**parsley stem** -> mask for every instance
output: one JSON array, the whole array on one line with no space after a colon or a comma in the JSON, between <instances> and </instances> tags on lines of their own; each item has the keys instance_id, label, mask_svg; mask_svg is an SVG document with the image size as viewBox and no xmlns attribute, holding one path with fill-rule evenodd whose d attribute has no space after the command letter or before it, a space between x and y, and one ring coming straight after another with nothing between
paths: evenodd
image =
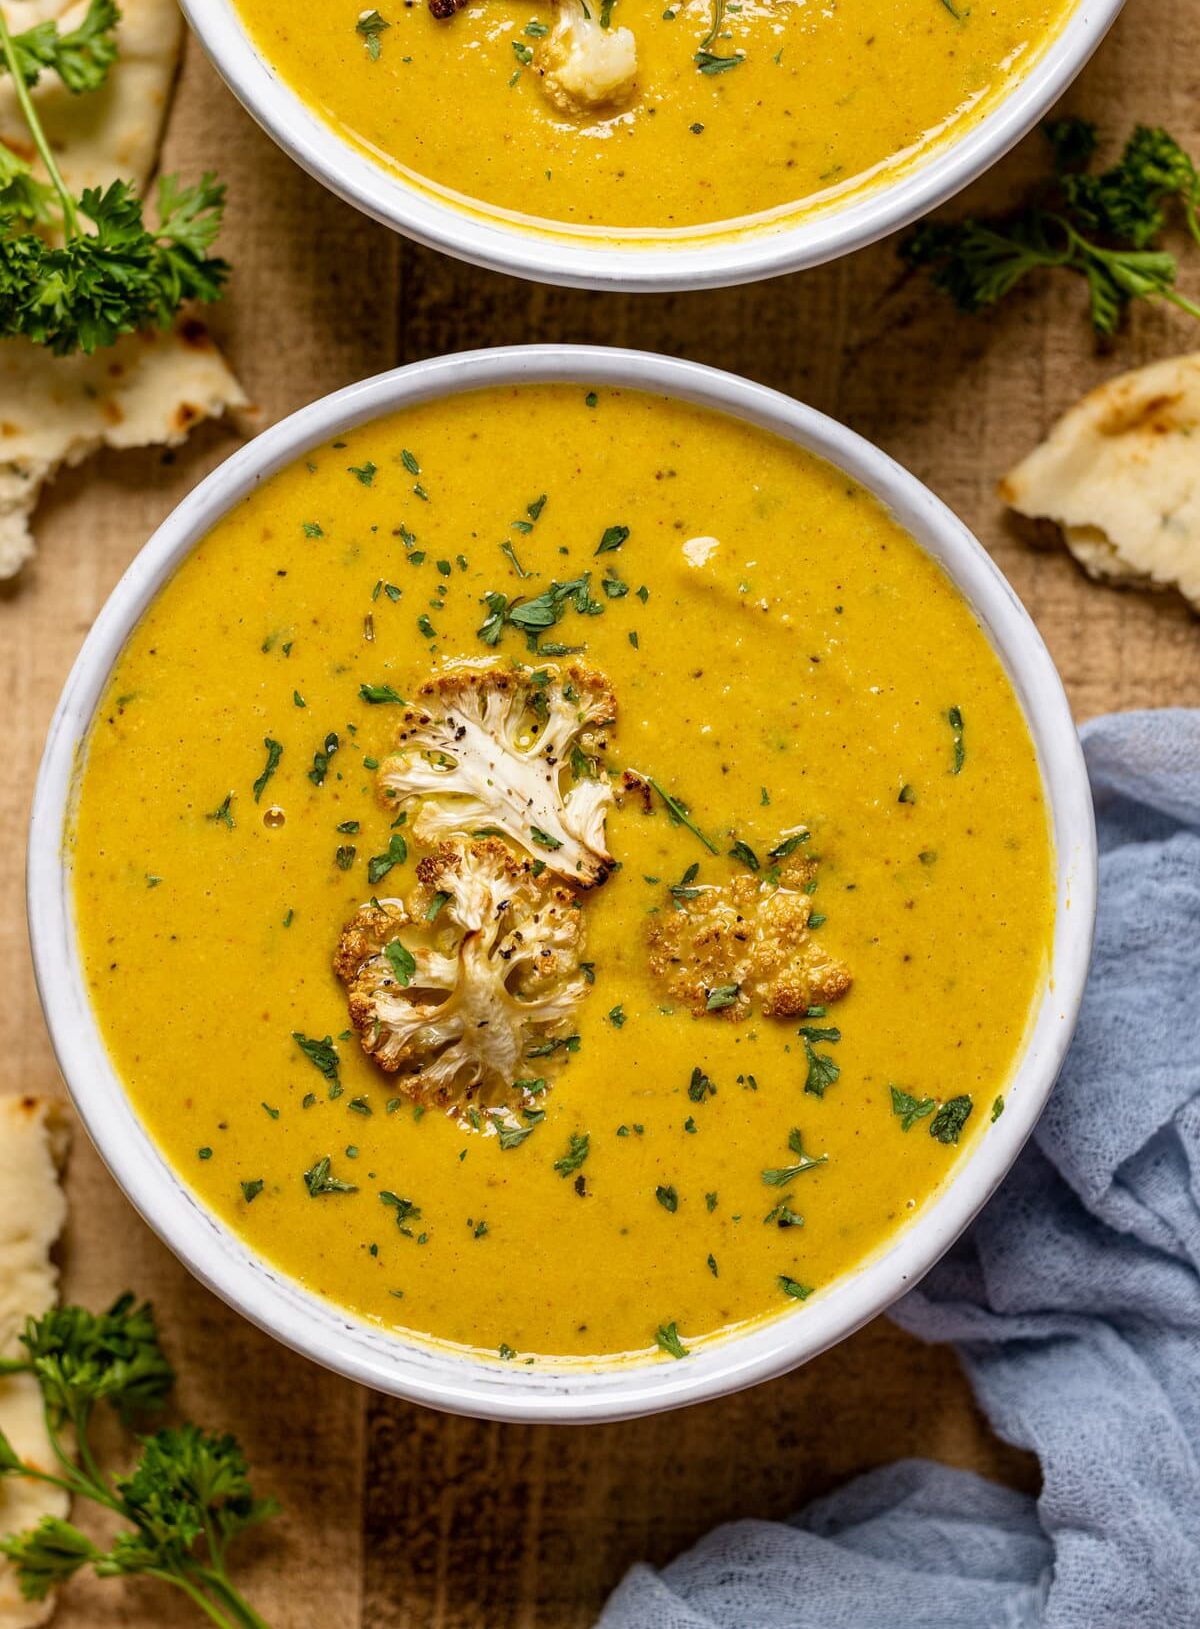
<instances>
[{"instance_id":1,"label":"parsley stem","mask_svg":"<svg viewBox=\"0 0 1200 1629\"><path fill-rule=\"evenodd\" d=\"M219 1564L212 1567L196 1566L194 1570L207 1586L220 1596L224 1605L235 1614L238 1629L271 1629L245 1599L227 1576L223 1566Z\"/></svg>"},{"instance_id":2,"label":"parsley stem","mask_svg":"<svg viewBox=\"0 0 1200 1629\"><path fill-rule=\"evenodd\" d=\"M65 230L68 237L78 236L78 220L76 204L61 175L25 81L2 4L0 4L0 49L13 84L14 92L38 153L62 204Z\"/></svg>"},{"instance_id":3,"label":"parsley stem","mask_svg":"<svg viewBox=\"0 0 1200 1629\"><path fill-rule=\"evenodd\" d=\"M145 1575L180 1588L207 1617L221 1629L239 1629L238 1624L225 1615L201 1590L182 1574L152 1567L146 1569Z\"/></svg>"},{"instance_id":4,"label":"parsley stem","mask_svg":"<svg viewBox=\"0 0 1200 1629\"><path fill-rule=\"evenodd\" d=\"M677 799L673 797L652 777L644 777L647 783L661 798L671 817L676 823L684 826L696 836L713 855L717 855L719 851L717 845L690 819L687 811Z\"/></svg>"}]
</instances>

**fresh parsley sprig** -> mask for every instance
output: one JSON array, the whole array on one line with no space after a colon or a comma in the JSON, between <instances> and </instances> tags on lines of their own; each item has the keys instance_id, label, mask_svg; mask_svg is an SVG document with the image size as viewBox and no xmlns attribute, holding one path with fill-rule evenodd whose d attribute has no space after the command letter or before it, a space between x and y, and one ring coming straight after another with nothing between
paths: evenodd
<instances>
[{"instance_id":1,"label":"fresh parsley sprig","mask_svg":"<svg viewBox=\"0 0 1200 1629\"><path fill-rule=\"evenodd\" d=\"M1089 168L1097 146L1096 127L1080 119L1065 119L1043 127L1054 157L1052 175L1037 187L1026 207L1005 216L923 223L901 243L901 256L913 267L929 267L934 282L962 311L975 312L1000 302L1030 271L1059 267L1081 274L1087 282L1091 322L1099 334L1113 334L1127 306L1135 299L1164 299L1200 319L1200 305L1177 290L1177 257L1155 246L1168 224L1172 204L1194 241L1200 246L1200 173L1191 157L1162 129L1137 126L1117 163L1101 173Z\"/></svg>"},{"instance_id":2,"label":"fresh parsley sprig","mask_svg":"<svg viewBox=\"0 0 1200 1629\"><path fill-rule=\"evenodd\" d=\"M211 302L219 297L230 270L224 261L209 254L221 223L225 189L207 172L196 186L183 187L176 176L160 177L157 193L157 227L145 225L142 200L121 180L74 195L66 185L29 92L44 71L53 71L73 96L100 88L118 52L114 32L120 16L112 0L92 0L78 28L62 33L52 19L14 34L0 4L0 70L11 75L19 108L48 180L35 178L30 163L0 144L0 338L24 336L60 355L79 350L90 353L141 327L167 327L184 301Z\"/></svg>"},{"instance_id":3,"label":"fresh parsley sprig","mask_svg":"<svg viewBox=\"0 0 1200 1629\"><path fill-rule=\"evenodd\" d=\"M0 1432L0 1475L35 1479L99 1504L127 1523L104 1549L68 1520L46 1515L35 1528L0 1539L0 1552L13 1564L23 1596L38 1601L88 1565L101 1577L142 1575L179 1588L218 1629L269 1629L237 1589L228 1574L227 1549L236 1536L277 1513L275 1502L254 1497L243 1453L233 1436L209 1434L189 1423L139 1438L140 1455L130 1475L109 1479L99 1467L89 1433L97 1404L109 1403L125 1424L164 1403L174 1383L174 1373L162 1352L151 1308L126 1293L100 1316L70 1305L29 1320L20 1338L25 1356L0 1361L0 1374L30 1373L40 1386L48 1434L58 1464L54 1473L25 1464Z\"/></svg>"}]
</instances>

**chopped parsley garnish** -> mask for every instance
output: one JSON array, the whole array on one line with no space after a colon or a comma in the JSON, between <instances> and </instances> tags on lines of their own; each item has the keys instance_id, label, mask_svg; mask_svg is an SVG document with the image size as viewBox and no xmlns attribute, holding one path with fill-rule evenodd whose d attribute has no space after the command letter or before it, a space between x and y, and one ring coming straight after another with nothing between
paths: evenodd
<instances>
[{"instance_id":1,"label":"chopped parsley garnish","mask_svg":"<svg viewBox=\"0 0 1200 1629\"><path fill-rule=\"evenodd\" d=\"M719 851L717 845L710 840L690 818L690 810L684 802L668 793L657 781L650 777L645 777L647 783L663 802L672 823L684 826L696 836L712 854L716 855Z\"/></svg>"},{"instance_id":2,"label":"chopped parsley garnish","mask_svg":"<svg viewBox=\"0 0 1200 1629\"><path fill-rule=\"evenodd\" d=\"M267 753L266 763L261 773L253 784L253 800L257 803L271 778L274 774L282 757L283 747L279 742L268 737L263 740Z\"/></svg>"},{"instance_id":3,"label":"chopped parsley garnish","mask_svg":"<svg viewBox=\"0 0 1200 1629\"><path fill-rule=\"evenodd\" d=\"M408 1224L420 1218L422 1213L420 1209L413 1201L399 1196L392 1191L382 1190L379 1196L381 1202L394 1210L398 1230L405 1237L413 1237L412 1230ZM421 1240L426 1236L422 1235Z\"/></svg>"},{"instance_id":4,"label":"chopped parsley garnish","mask_svg":"<svg viewBox=\"0 0 1200 1629\"><path fill-rule=\"evenodd\" d=\"M309 1037L300 1032L293 1032L292 1037L304 1054L318 1071L332 1084L339 1083L339 1056L331 1038L328 1034L320 1040Z\"/></svg>"},{"instance_id":5,"label":"chopped parsley garnish","mask_svg":"<svg viewBox=\"0 0 1200 1629\"><path fill-rule=\"evenodd\" d=\"M240 1185L245 1203L250 1204L263 1190L265 1182L261 1179L255 1179L248 1181L242 1181Z\"/></svg>"},{"instance_id":6,"label":"chopped parsley garnish","mask_svg":"<svg viewBox=\"0 0 1200 1629\"><path fill-rule=\"evenodd\" d=\"M807 1062L807 1073L804 1091L822 1098L827 1088L836 1082L840 1074L840 1068L834 1059L827 1055L817 1053L808 1037L804 1036L803 1040Z\"/></svg>"},{"instance_id":7,"label":"chopped parsley garnish","mask_svg":"<svg viewBox=\"0 0 1200 1629\"><path fill-rule=\"evenodd\" d=\"M737 1004L740 992L740 984L713 987L708 993L706 1001L706 1011L713 1012L723 1010Z\"/></svg>"},{"instance_id":8,"label":"chopped parsley garnish","mask_svg":"<svg viewBox=\"0 0 1200 1629\"><path fill-rule=\"evenodd\" d=\"M571 1053L579 1052L580 1038L578 1034L572 1034L567 1036L549 1039L535 1044L526 1050L525 1056L530 1059L551 1056L561 1050Z\"/></svg>"},{"instance_id":9,"label":"chopped parsley garnish","mask_svg":"<svg viewBox=\"0 0 1200 1629\"><path fill-rule=\"evenodd\" d=\"M957 1144L961 1133L973 1110L973 1102L971 1096L963 1094L948 1100L937 1112L930 1125L930 1135L940 1142L950 1145Z\"/></svg>"},{"instance_id":10,"label":"chopped parsley garnish","mask_svg":"<svg viewBox=\"0 0 1200 1629\"><path fill-rule=\"evenodd\" d=\"M908 1132L916 1121L931 1114L935 1108L935 1100L931 1097L919 1099L893 1084L890 1089L892 1107L894 1114L900 1118L902 1132Z\"/></svg>"},{"instance_id":11,"label":"chopped parsley garnish","mask_svg":"<svg viewBox=\"0 0 1200 1629\"><path fill-rule=\"evenodd\" d=\"M538 827L531 824L530 829L531 840L540 847L550 851L560 849L563 845L562 841Z\"/></svg>"},{"instance_id":12,"label":"chopped parsley garnish","mask_svg":"<svg viewBox=\"0 0 1200 1629\"><path fill-rule=\"evenodd\" d=\"M766 1185L779 1187L785 1185L803 1173L827 1162L828 1154L815 1157L806 1154L803 1147L802 1134L799 1128L793 1128L789 1134L788 1143L789 1150L797 1156L797 1163L785 1167L765 1169L762 1173L762 1180Z\"/></svg>"},{"instance_id":13,"label":"chopped parsley garnish","mask_svg":"<svg viewBox=\"0 0 1200 1629\"><path fill-rule=\"evenodd\" d=\"M357 851L355 845L339 845L335 851L335 863L340 870L349 871L353 865Z\"/></svg>"},{"instance_id":14,"label":"chopped parsley garnish","mask_svg":"<svg viewBox=\"0 0 1200 1629\"><path fill-rule=\"evenodd\" d=\"M365 486L371 487L378 467L371 461L367 461L361 466L348 466L348 472L352 474Z\"/></svg>"},{"instance_id":15,"label":"chopped parsley garnish","mask_svg":"<svg viewBox=\"0 0 1200 1629\"><path fill-rule=\"evenodd\" d=\"M329 768L330 761L339 749L339 739L336 733L330 732L325 738L322 746L314 754L312 767L308 772L308 777L313 784L319 786L323 785Z\"/></svg>"},{"instance_id":16,"label":"chopped parsley garnish","mask_svg":"<svg viewBox=\"0 0 1200 1629\"><path fill-rule=\"evenodd\" d=\"M400 831L392 831L386 852L369 858L367 872L369 883L374 886L385 878L394 866L404 863L408 854L407 842Z\"/></svg>"},{"instance_id":17,"label":"chopped parsley garnish","mask_svg":"<svg viewBox=\"0 0 1200 1629\"><path fill-rule=\"evenodd\" d=\"M363 683L360 687L360 698L371 705L392 704L405 705L405 699L390 685L375 685Z\"/></svg>"},{"instance_id":18,"label":"chopped parsley garnish","mask_svg":"<svg viewBox=\"0 0 1200 1629\"><path fill-rule=\"evenodd\" d=\"M715 1096L718 1088L700 1067L696 1065L692 1072L688 1088L688 1097L692 1102L701 1103L705 1101L706 1097Z\"/></svg>"},{"instance_id":19,"label":"chopped parsley garnish","mask_svg":"<svg viewBox=\"0 0 1200 1629\"><path fill-rule=\"evenodd\" d=\"M219 807L205 816L208 821L225 825L230 830L234 829L235 823L231 811L231 805L234 794L231 792L227 794Z\"/></svg>"},{"instance_id":20,"label":"chopped parsley garnish","mask_svg":"<svg viewBox=\"0 0 1200 1629\"><path fill-rule=\"evenodd\" d=\"M945 715L952 732L952 773L956 775L960 773L965 761L964 726L961 710L955 705L949 709Z\"/></svg>"},{"instance_id":21,"label":"chopped parsley garnish","mask_svg":"<svg viewBox=\"0 0 1200 1629\"><path fill-rule=\"evenodd\" d=\"M313 540L323 538L325 534L319 523L311 522L303 522L301 527L306 538Z\"/></svg>"},{"instance_id":22,"label":"chopped parsley garnish","mask_svg":"<svg viewBox=\"0 0 1200 1629\"><path fill-rule=\"evenodd\" d=\"M328 1155L317 1160L311 1168L304 1173L303 1179L310 1197L317 1197L332 1193L353 1193L358 1191L356 1185L342 1181L331 1173L331 1159Z\"/></svg>"},{"instance_id":23,"label":"chopped parsley garnish","mask_svg":"<svg viewBox=\"0 0 1200 1629\"><path fill-rule=\"evenodd\" d=\"M911 784L905 783L900 790L897 801L902 804L915 804L916 800L916 793L914 788Z\"/></svg>"},{"instance_id":24,"label":"chopped parsley garnish","mask_svg":"<svg viewBox=\"0 0 1200 1629\"><path fill-rule=\"evenodd\" d=\"M451 896L448 892L439 890L432 897L426 911L425 918L427 922L434 922L441 911L449 901Z\"/></svg>"},{"instance_id":25,"label":"chopped parsley garnish","mask_svg":"<svg viewBox=\"0 0 1200 1629\"><path fill-rule=\"evenodd\" d=\"M358 18L355 25L355 31L363 39L367 55L370 61L374 62L379 60L381 52L381 35L390 25L385 21L378 11L373 9L362 13Z\"/></svg>"},{"instance_id":26,"label":"chopped parsley garnish","mask_svg":"<svg viewBox=\"0 0 1200 1629\"><path fill-rule=\"evenodd\" d=\"M627 1021L627 1015L624 1014L622 1005L618 1004L609 1011L608 1016L609 1021L614 1027L618 1029L622 1028Z\"/></svg>"},{"instance_id":27,"label":"chopped parsley garnish","mask_svg":"<svg viewBox=\"0 0 1200 1629\"><path fill-rule=\"evenodd\" d=\"M688 1350L684 1345L679 1335L676 1322L660 1326L655 1333L655 1343L665 1353L677 1359L685 1358L688 1354Z\"/></svg>"},{"instance_id":28,"label":"chopped parsley garnish","mask_svg":"<svg viewBox=\"0 0 1200 1629\"><path fill-rule=\"evenodd\" d=\"M996 1122L1004 1111L1005 1105L1005 1101L1003 1095L998 1095L993 1102L990 1119L992 1124Z\"/></svg>"},{"instance_id":29,"label":"chopped parsley garnish","mask_svg":"<svg viewBox=\"0 0 1200 1629\"><path fill-rule=\"evenodd\" d=\"M789 1276L781 1274L778 1279L779 1286L787 1296L801 1301L805 1300L813 1293L811 1287L803 1285Z\"/></svg>"},{"instance_id":30,"label":"chopped parsley garnish","mask_svg":"<svg viewBox=\"0 0 1200 1629\"><path fill-rule=\"evenodd\" d=\"M384 953L396 982L403 987L408 987L416 970L416 962L414 956L399 939L394 939L385 946Z\"/></svg>"},{"instance_id":31,"label":"chopped parsley garnish","mask_svg":"<svg viewBox=\"0 0 1200 1629\"><path fill-rule=\"evenodd\" d=\"M761 869L761 862L752 848L742 840L737 839L728 854L752 871L756 872Z\"/></svg>"},{"instance_id":32,"label":"chopped parsley garnish","mask_svg":"<svg viewBox=\"0 0 1200 1629\"><path fill-rule=\"evenodd\" d=\"M809 840L811 834L807 830L800 832L794 833L784 838L774 847L769 852L768 857L772 860L778 861L788 857L801 845Z\"/></svg>"},{"instance_id":33,"label":"chopped parsley garnish","mask_svg":"<svg viewBox=\"0 0 1200 1629\"><path fill-rule=\"evenodd\" d=\"M693 886L700 870L698 862L693 862L684 872L679 882L670 886L669 892L676 903L676 908L681 908L678 902L694 900L701 897L704 891L702 887Z\"/></svg>"},{"instance_id":34,"label":"chopped parsley garnish","mask_svg":"<svg viewBox=\"0 0 1200 1629\"><path fill-rule=\"evenodd\" d=\"M621 525L612 525L606 528L595 551L597 556L620 549L627 540L630 534L628 527Z\"/></svg>"},{"instance_id":35,"label":"chopped parsley garnish","mask_svg":"<svg viewBox=\"0 0 1200 1629\"><path fill-rule=\"evenodd\" d=\"M590 1134L573 1132L570 1134L568 1152L554 1163L553 1169L561 1176L565 1178L575 1174L587 1159L590 1151Z\"/></svg>"},{"instance_id":36,"label":"chopped parsley garnish","mask_svg":"<svg viewBox=\"0 0 1200 1629\"><path fill-rule=\"evenodd\" d=\"M655 1190L655 1196L659 1204L671 1214L676 1213L679 1201L677 1191L673 1185L658 1185Z\"/></svg>"},{"instance_id":37,"label":"chopped parsley garnish","mask_svg":"<svg viewBox=\"0 0 1200 1629\"><path fill-rule=\"evenodd\" d=\"M530 1123L524 1126L506 1120L498 1111L490 1116L497 1133L500 1149L509 1150L519 1147L533 1132L542 1119L540 1115Z\"/></svg>"},{"instance_id":38,"label":"chopped parsley garnish","mask_svg":"<svg viewBox=\"0 0 1200 1629\"><path fill-rule=\"evenodd\" d=\"M764 1217L764 1225L774 1224L780 1228L802 1227L805 1219L791 1208L785 1198L774 1206Z\"/></svg>"}]
</instances>

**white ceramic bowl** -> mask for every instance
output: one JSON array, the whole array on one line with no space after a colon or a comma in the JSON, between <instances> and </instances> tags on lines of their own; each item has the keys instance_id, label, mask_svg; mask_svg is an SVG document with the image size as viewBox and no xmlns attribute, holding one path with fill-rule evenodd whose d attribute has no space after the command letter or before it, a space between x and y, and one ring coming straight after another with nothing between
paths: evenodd
<instances>
[{"instance_id":1,"label":"white ceramic bowl","mask_svg":"<svg viewBox=\"0 0 1200 1629\"><path fill-rule=\"evenodd\" d=\"M818 265L867 245L936 208L993 164L1040 120L1081 70L1119 13L1123 0L1080 0L1056 38L987 117L879 187L790 224L704 238L613 244L530 228L458 206L410 182L343 139L289 87L252 43L232 0L181 0L182 8L210 58L234 94L276 142L312 175L359 209L421 243L477 265L544 282L595 289L690 290L745 283Z\"/></svg>"},{"instance_id":2,"label":"white ceramic bowl","mask_svg":"<svg viewBox=\"0 0 1200 1629\"><path fill-rule=\"evenodd\" d=\"M38 986L57 1057L79 1114L113 1175L142 1215L198 1278L259 1326L317 1361L370 1386L444 1409L501 1419L582 1421L628 1417L723 1394L789 1370L823 1350L887 1307L947 1249L1001 1181L1028 1136L1051 1090L1073 1031L1087 972L1095 911L1096 855L1092 807L1082 756L1064 693L1047 651L1012 589L966 527L914 477L848 429L776 392L697 364L627 350L538 345L465 353L403 367L330 395L261 434L203 481L159 528L115 588L84 643L55 712L35 792L28 856L28 909ZM976 1141L944 1190L884 1250L804 1305L738 1335L701 1346L686 1359L594 1367L528 1368L434 1349L381 1330L312 1295L264 1261L200 1203L142 1126L110 1061L91 1009L76 944L69 856L65 843L85 740L112 669L131 630L185 555L229 509L265 479L338 433L401 407L480 386L559 381L644 389L724 411L785 437L835 464L880 497L895 517L942 566L968 600L1015 687L1036 745L1054 832L1057 908L1050 977L1016 1074L1006 1089L1006 1112Z\"/></svg>"}]
</instances>

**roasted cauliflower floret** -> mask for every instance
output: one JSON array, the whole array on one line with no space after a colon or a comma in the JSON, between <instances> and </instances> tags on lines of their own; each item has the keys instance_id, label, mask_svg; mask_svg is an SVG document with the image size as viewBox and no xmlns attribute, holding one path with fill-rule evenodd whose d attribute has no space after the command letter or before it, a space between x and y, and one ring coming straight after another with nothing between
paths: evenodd
<instances>
[{"instance_id":1,"label":"roasted cauliflower floret","mask_svg":"<svg viewBox=\"0 0 1200 1629\"><path fill-rule=\"evenodd\" d=\"M695 1014L709 1013L735 1021L748 1017L755 1005L767 1017L805 1016L811 1006L830 1003L847 993L853 980L845 965L827 953L808 928L813 905L808 889L817 875L816 863L795 853L779 866L778 884L755 875L740 876L728 885L694 888L671 909L652 917L646 929L650 968L673 1000L689 1006Z\"/></svg>"},{"instance_id":2,"label":"roasted cauliflower floret","mask_svg":"<svg viewBox=\"0 0 1200 1629\"><path fill-rule=\"evenodd\" d=\"M616 720L616 703L607 679L575 666L564 675L547 668L531 672L492 666L455 669L421 687L417 703L404 711L395 754L383 763L378 774L381 794L392 805L422 800L412 831L421 843L451 836L467 836L485 827L495 828L521 849L582 888L602 883L612 867L604 826L613 795L609 782L594 775L593 755L604 748L603 728Z\"/></svg>"},{"instance_id":3,"label":"roasted cauliflower floret","mask_svg":"<svg viewBox=\"0 0 1200 1629\"><path fill-rule=\"evenodd\" d=\"M514 856L501 841L447 842L418 862L418 883L406 900L381 900L361 908L342 933L333 968L348 989L350 1018L365 1051L415 1099L462 1113L475 1106L513 1110L529 1097L519 1082L546 1077L564 1052L551 1044L571 1033L576 1010L590 987L579 966L585 940L582 916L573 892Z\"/></svg>"},{"instance_id":4,"label":"roasted cauliflower floret","mask_svg":"<svg viewBox=\"0 0 1200 1629\"><path fill-rule=\"evenodd\" d=\"M562 111L576 117L621 104L633 93L637 72L636 38L627 27L601 27L598 0L594 10L577 0L558 0L556 24L537 55L537 66L546 96Z\"/></svg>"}]
</instances>

